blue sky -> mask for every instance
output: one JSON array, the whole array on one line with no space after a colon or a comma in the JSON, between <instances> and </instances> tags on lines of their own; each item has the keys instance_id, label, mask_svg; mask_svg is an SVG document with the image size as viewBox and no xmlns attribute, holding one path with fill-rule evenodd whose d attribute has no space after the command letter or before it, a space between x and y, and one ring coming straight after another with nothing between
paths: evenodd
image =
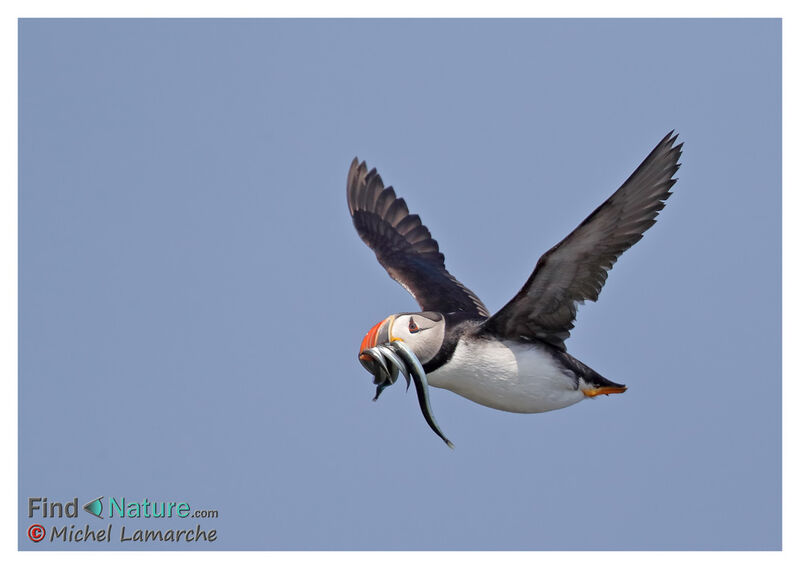
<instances>
[{"instance_id":1,"label":"blue sky","mask_svg":"<svg viewBox=\"0 0 800 569\"><path fill-rule=\"evenodd\" d=\"M28 496L89 500L99 495L183 501L220 512L213 549L770 549L781 547L780 270L780 23L776 20L368 20L22 21L20 25L19 361L20 369L20 548L57 548L25 538ZM452 452L427 428L412 394L391 388L374 404L372 384L355 357L361 338L374 323L391 313L417 309L412 298L387 276L352 228L343 196L347 167L355 154L377 168L438 239L450 270L495 311L516 293L541 255L614 191L666 132L674 128L685 143L679 182L657 224L614 266L598 303L582 306L568 351L610 379L629 385L627 393L540 415L515 415L484 408L446 391L432 390L432 404L442 430L457 444ZM129 527L155 528L159 524L130 521Z\"/></svg>"}]
</instances>

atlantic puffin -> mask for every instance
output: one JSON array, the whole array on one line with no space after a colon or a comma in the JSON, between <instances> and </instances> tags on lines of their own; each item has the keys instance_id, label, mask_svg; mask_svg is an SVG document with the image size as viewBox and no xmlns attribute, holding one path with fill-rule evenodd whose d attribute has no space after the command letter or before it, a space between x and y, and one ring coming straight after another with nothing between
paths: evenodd
<instances>
[{"instance_id":1,"label":"atlantic puffin","mask_svg":"<svg viewBox=\"0 0 800 569\"><path fill-rule=\"evenodd\" d=\"M515 413L538 413L564 408L587 398L625 392L627 387L606 378L566 352L565 342L574 326L578 305L587 300L596 301L614 262L653 225L675 182L683 143L675 145L678 134L668 133L615 193L590 214L579 226L542 256L523 288L504 306L492 316L479 297L448 272L437 243L418 215L410 214L404 199L397 197L392 187L385 187L377 172L354 157L347 178L347 202L355 229L393 279L403 286L419 304L421 312L391 314L372 327L359 346L359 360L373 375L378 388L375 398L402 373L409 383L413 377L423 415L433 430L452 447L437 425L430 408L427 386L447 389L484 406Z\"/></svg>"}]
</instances>

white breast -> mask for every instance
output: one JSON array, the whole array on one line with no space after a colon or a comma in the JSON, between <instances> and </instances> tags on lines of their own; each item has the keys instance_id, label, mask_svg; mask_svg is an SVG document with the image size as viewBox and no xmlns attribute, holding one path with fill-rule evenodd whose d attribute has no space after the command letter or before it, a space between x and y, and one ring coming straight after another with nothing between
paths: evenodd
<instances>
[{"instance_id":1,"label":"white breast","mask_svg":"<svg viewBox=\"0 0 800 569\"><path fill-rule=\"evenodd\" d=\"M563 370L549 353L534 345L508 341L463 340L458 343L451 360L427 376L430 385L450 390L480 404L501 410L520 413L537 413L562 408L576 403L584 398L583 392L576 388L573 372Z\"/></svg>"}]
</instances>

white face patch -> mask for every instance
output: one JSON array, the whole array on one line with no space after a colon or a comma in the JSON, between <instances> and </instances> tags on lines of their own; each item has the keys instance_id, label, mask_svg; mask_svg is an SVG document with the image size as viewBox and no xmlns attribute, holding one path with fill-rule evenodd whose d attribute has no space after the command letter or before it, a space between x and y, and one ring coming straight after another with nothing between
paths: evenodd
<instances>
[{"instance_id":1,"label":"white face patch","mask_svg":"<svg viewBox=\"0 0 800 569\"><path fill-rule=\"evenodd\" d=\"M423 364L431 360L439 350L443 342L445 322L443 317L437 313L429 312L427 313L420 313L400 314L395 317L390 329L390 341L401 340L409 347Z\"/></svg>"}]
</instances>

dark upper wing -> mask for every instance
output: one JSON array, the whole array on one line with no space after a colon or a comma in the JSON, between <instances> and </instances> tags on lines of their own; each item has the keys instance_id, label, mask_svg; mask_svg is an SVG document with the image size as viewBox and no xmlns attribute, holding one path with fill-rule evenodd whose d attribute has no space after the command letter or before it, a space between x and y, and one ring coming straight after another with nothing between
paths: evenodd
<instances>
[{"instance_id":1,"label":"dark upper wing","mask_svg":"<svg viewBox=\"0 0 800 569\"><path fill-rule=\"evenodd\" d=\"M381 179L374 168L368 172L366 163L354 158L349 171L347 183L347 198L349 210L356 228L361 238L375 253L378 260L392 278L402 285L416 300L423 310L443 312L463 312L488 317L488 310L472 291L466 288L446 270L443 255L439 252L438 245L417 215L410 215L404 200L396 197L392 187L384 188Z\"/></svg>"},{"instance_id":2,"label":"dark upper wing","mask_svg":"<svg viewBox=\"0 0 800 569\"><path fill-rule=\"evenodd\" d=\"M564 239L541 257L528 281L514 298L484 324L484 330L509 338L536 338L544 340L561 349L565 349L564 343L574 325L578 303L588 300L596 301L609 271L619 256L641 238L644 231L655 223L655 219L670 194L669 190L676 180L672 178L679 166L682 143L673 147L677 136L670 132L655 148L621 187Z\"/></svg>"}]
</instances>

